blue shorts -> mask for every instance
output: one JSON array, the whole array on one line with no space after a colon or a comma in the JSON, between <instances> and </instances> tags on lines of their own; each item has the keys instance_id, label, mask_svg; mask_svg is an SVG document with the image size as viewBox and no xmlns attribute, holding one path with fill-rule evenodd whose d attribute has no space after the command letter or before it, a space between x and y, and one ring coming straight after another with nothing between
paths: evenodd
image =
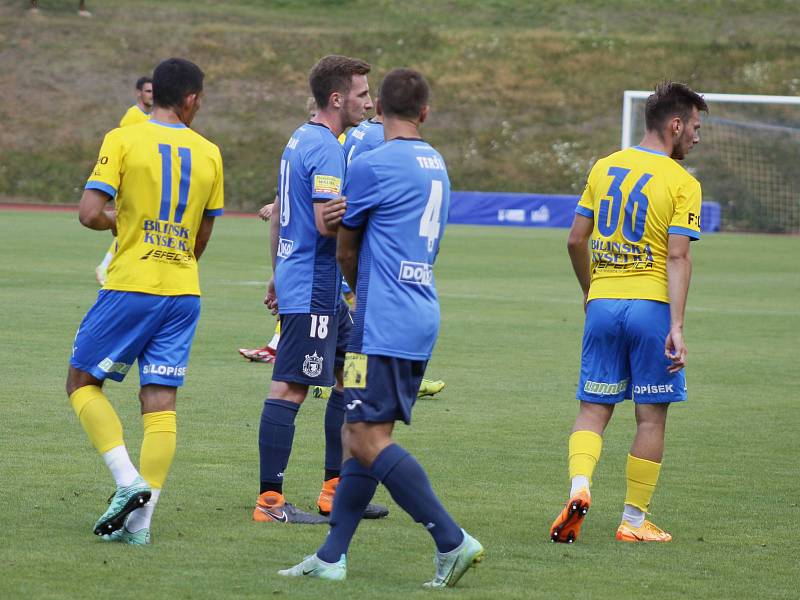
<instances>
[{"instance_id":1,"label":"blue shorts","mask_svg":"<svg viewBox=\"0 0 800 600\"><path fill-rule=\"evenodd\" d=\"M611 299L594 299L587 306L582 352L580 377L576 398L587 402L613 404L630 397L637 403L668 403L686 400L687 396L684 370L672 374L667 370L671 363L664 354L665 341L670 329L670 312L668 303L646 300Z\"/></svg>"},{"instance_id":2,"label":"blue shorts","mask_svg":"<svg viewBox=\"0 0 800 600\"><path fill-rule=\"evenodd\" d=\"M100 380L108 379L122 381L135 360L139 361L140 385L155 384L178 387L183 384L193 338L200 314L200 297L192 295L166 296L100 289L97 300L84 318L76 335L70 365Z\"/></svg>"},{"instance_id":3,"label":"blue shorts","mask_svg":"<svg viewBox=\"0 0 800 600\"><path fill-rule=\"evenodd\" d=\"M411 414L428 361L413 360L383 356L348 353L344 373L345 384L344 395L347 422L365 422L380 423L401 420L407 424L411 423ZM351 362L359 357L363 357L361 365Z\"/></svg>"},{"instance_id":4,"label":"blue shorts","mask_svg":"<svg viewBox=\"0 0 800 600\"><path fill-rule=\"evenodd\" d=\"M334 386L334 365L336 354L340 315L322 315L303 313L305 314L281 314L281 332L278 344L272 379L278 381L320 386Z\"/></svg>"},{"instance_id":5,"label":"blue shorts","mask_svg":"<svg viewBox=\"0 0 800 600\"><path fill-rule=\"evenodd\" d=\"M349 342L350 334L353 324L353 319L349 306L346 301L341 300L337 314L338 323L337 340L335 360L335 367L339 369L343 368L347 346Z\"/></svg>"}]
</instances>

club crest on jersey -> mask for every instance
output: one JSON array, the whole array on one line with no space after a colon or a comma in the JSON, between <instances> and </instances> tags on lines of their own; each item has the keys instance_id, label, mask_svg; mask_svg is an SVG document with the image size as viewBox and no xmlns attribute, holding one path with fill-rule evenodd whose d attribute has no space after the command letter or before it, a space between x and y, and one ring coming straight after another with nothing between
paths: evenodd
<instances>
[{"instance_id":1,"label":"club crest on jersey","mask_svg":"<svg viewBox=\"0 0 800 600\"><path fill-rule=\"evenodd\" d=\"M303 365L303 373L309 377L318 377L322 372L322 366L324 357L319 357L315 351L312 355L305 355L305 359Z\"/></svg>"}]
</instances>

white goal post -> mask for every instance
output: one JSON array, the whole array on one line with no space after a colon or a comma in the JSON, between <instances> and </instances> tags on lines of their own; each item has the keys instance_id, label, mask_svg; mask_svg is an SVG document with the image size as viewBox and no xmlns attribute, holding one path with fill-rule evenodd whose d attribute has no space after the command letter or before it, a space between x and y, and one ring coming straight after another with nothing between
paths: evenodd
<instances>
[{"instance_id":1,"label":"white goal post","mask_svg":"<svg viewBox=\"0 0 800 600\"><path fill-rule=\"evenodd\" d=\"M704 93L703 97L709 106L709 114L702 116L699 146L687 156L684 165L702 183L704 199L718 203L721 208L722 228L728 230L800 233L800 96ZM644 106L652 91L626 90L623 95L621 149L637 144L644 132Z\"/></svg>"}]
</instances>

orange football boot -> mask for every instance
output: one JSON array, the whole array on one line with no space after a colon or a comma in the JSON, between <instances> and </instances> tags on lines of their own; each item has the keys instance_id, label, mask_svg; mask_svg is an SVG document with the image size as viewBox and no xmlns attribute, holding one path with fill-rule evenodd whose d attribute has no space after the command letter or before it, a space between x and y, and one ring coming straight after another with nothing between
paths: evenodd
<instances>
[{"instance_id":1,"label":"orange football boot","mask_svg":"<svg viewBox=\"0 0 800 600\"><path fill-rule=\"evenodd\" d=\"M668 542L672 540L672 536L658 527L646 519L640 527L634 527L623 519L618 529L615 536L617 540L627 542Z\"/></svg>"},{"instance_id":2,"label":"orange football boot","mask_svg":"<svg viewBox=\"0 0 800 600\"><path fill-rule=\"evenodd\" d=\"M307 524L324 524L329 522L326 517L305 512L299 509L290 503L286 502L284 496L278 492L268 491L259 495L253 514L253 520L257 522L273 522Z\"/></svg>"},{"instance_id":3,"label":"orange football boot","mask_svg":"<svg viewBox=\"0 0 800 600\"><path fill-rule=\"evenodd\" d=\"M551 525L550 532L551 541L561 543L572 543L576 540L578 536L585 517L590 507L591 501L590 495L588 490L583 488L570 498L561 512Z\"/></svg>"}]
</instances>

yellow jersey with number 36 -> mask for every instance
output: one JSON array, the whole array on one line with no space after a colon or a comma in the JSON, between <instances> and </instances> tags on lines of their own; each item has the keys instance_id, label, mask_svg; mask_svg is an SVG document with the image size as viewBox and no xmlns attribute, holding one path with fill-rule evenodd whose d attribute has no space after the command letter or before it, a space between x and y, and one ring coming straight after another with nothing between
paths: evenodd
<instances>
[{"instance_id":1,"label":"yellow jersey with number 36","mask_svg":"<svg viewBox=\"0 0 800 600\"><path fill-rule=\"evenodd\" d=\"M150 120L139 124L113 130L105 136L98 160L85 188L99 190L115 199L118 250L108 268L108 277L104 289L138 292L160 295L200 295L198 271L194 251L195 238L204 216L220 216L224 207L222 159L218 147L188 127Z\"/></svg>"},{"instance_id":2,"label":"yellow jersey with number 36","mask_svg":"<svg viewBox=\"0 0 800 600\"><path fill-rule=\"evenodd\" d=\"M662 153L637 146L617 152L598 161L591 170L586 187L576 208L576 213L595 220L590 241L591 279L589 298L642 299L669 302L666 266L669 234L685 235L693 240L700 239L701 188L698 181L673 159Z\"/></svg>"}]
</instances>

